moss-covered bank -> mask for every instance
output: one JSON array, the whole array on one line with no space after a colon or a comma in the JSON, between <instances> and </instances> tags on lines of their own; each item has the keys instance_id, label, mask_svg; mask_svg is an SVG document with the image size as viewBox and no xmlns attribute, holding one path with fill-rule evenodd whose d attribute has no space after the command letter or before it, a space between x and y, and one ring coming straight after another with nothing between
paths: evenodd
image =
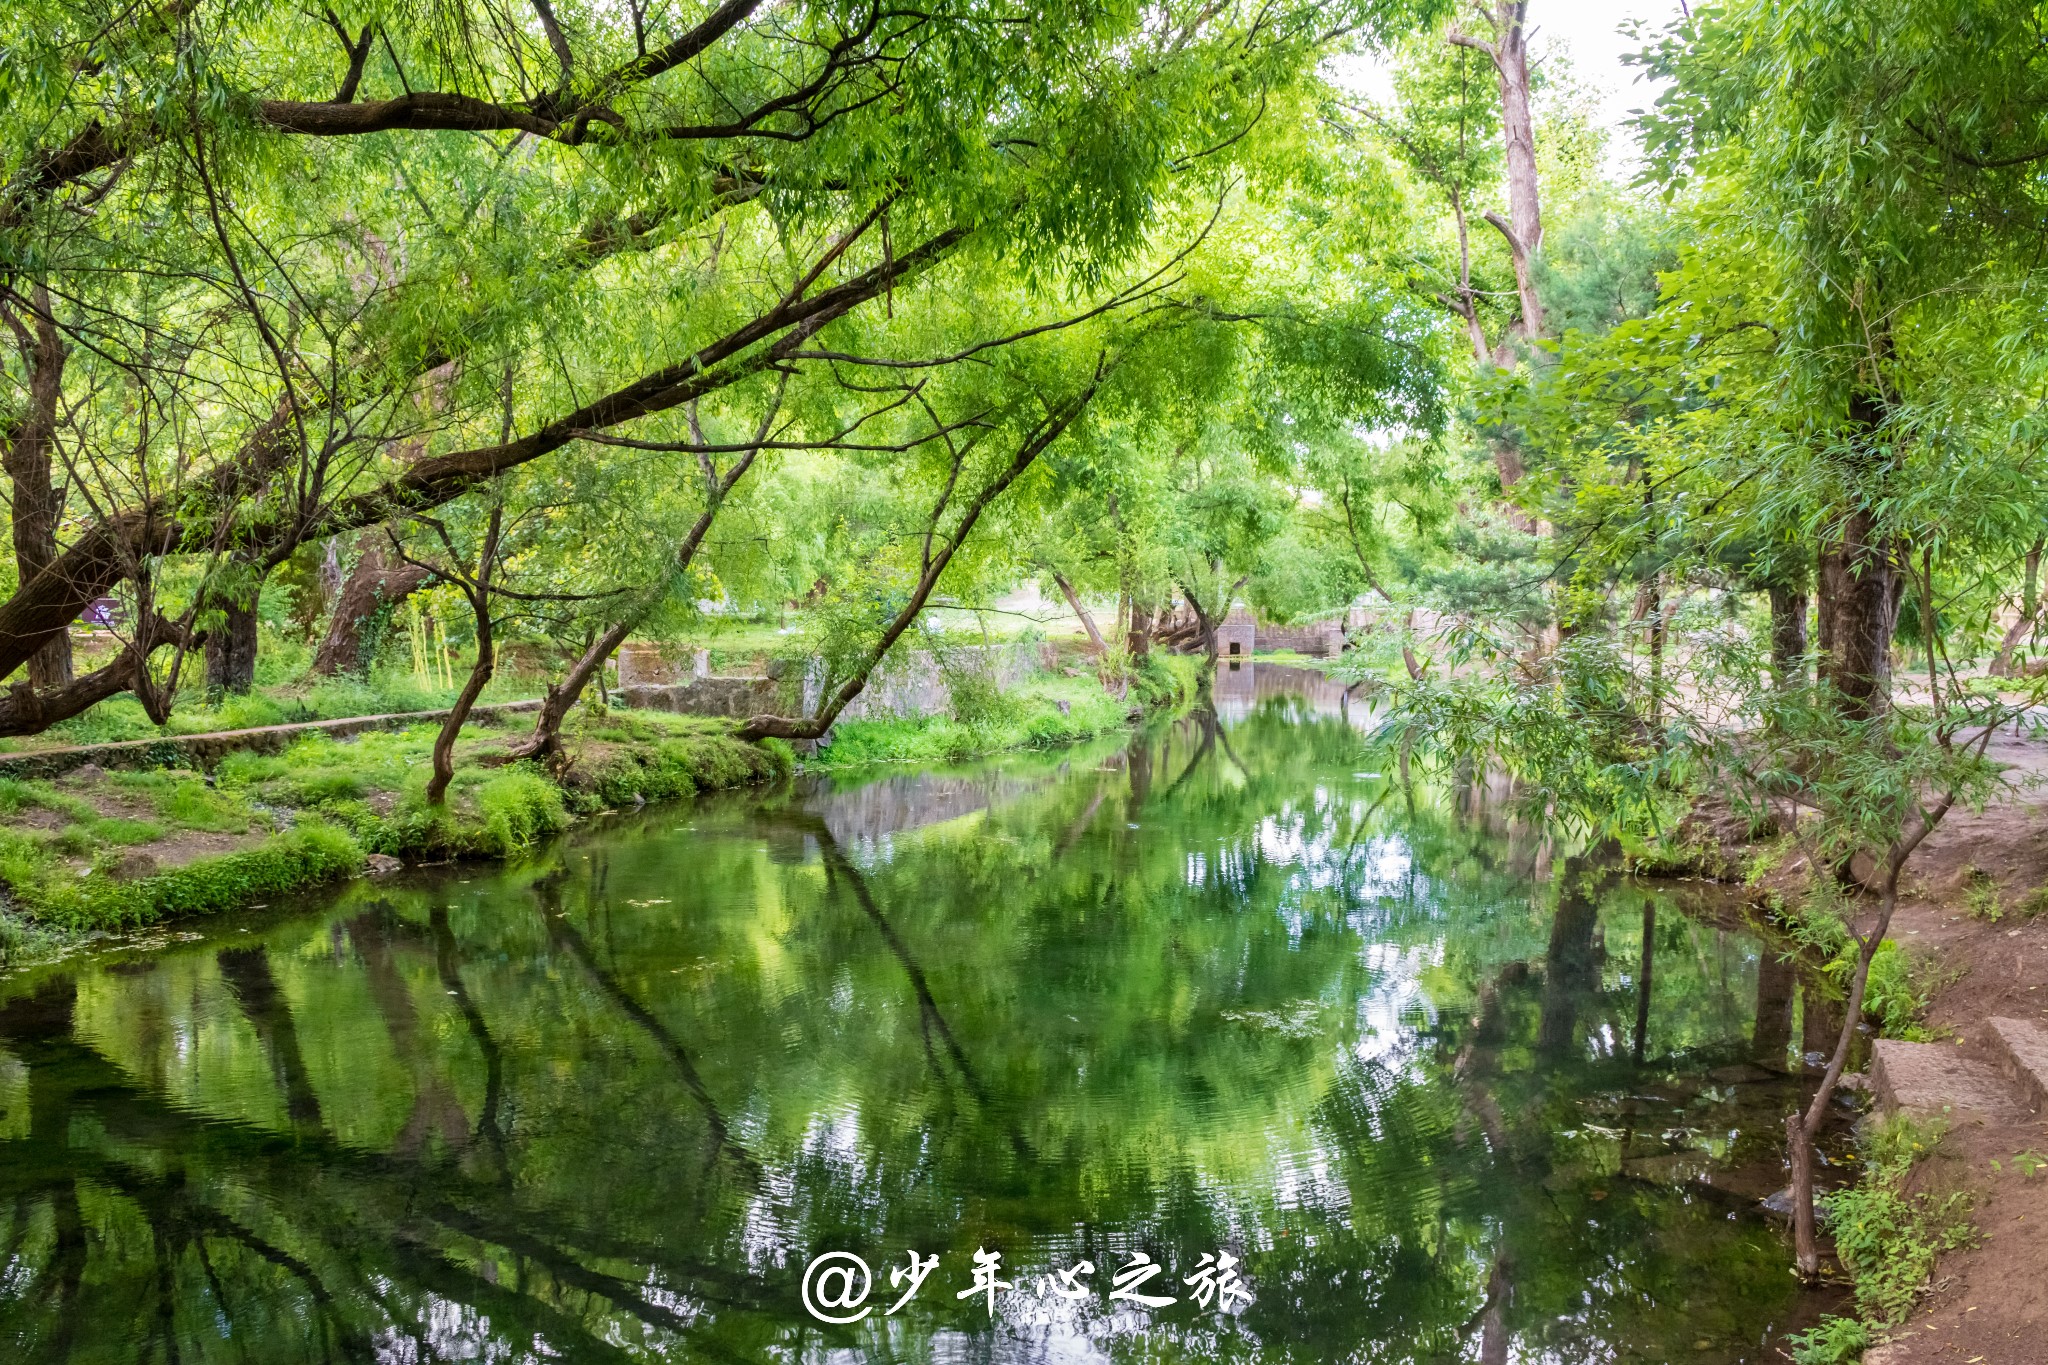
<instances>
[{"instance_id":1,"label":"moss-covered bank","mask_svg":"<svg viewBox=\"0 0 2048 1365\"><path fill-rule=\"evenodd\" d=\"M836 768L881 762L945 762L1001 751L1072 743L1120 728L1144 710L1181 705L1194 691L1189 660L1155 663L1113 696L1091 674L1050 674L1012 693L956 698L955 715L847 721L821 751L800 760L787 744L737 741L728 720L639 711L578 715L564 729L565 762L553 770L503 760L508 743L524 733L525 717L469 727L457 746L457 774L444 807L425 803L434 725L343 738L310 733L279 753L234 752L205 772L182 768L111 772L88 766L46 779L0 778L0 966L91 935L266 903L315 886L410 861L510 857L589 813L770 780L801 767Z\"/></svg>"},{"instance_id":2,"label":"moss-covered bank","mask_svg":"<svg viewBox=\"0 0 2048 1365\"><path fill-rule=\"evenodd\" d=\"M457 775L444 807L424 801L435 726L341 738L308 735L280 754L234 753L206 773L185 769L109 773L90 766L51 780L0 779L0 874L8 899L0 918L0 962L30 946L256 904L365 871L378 859L507 858L592 811L765 780L790 771L788 751L737 741L724 721L654 714L579 716L565 733L566 763L554 774L529 763L503 763L502 752L524 727L467 729L457 749Z\"/></svg>"}]
</instances>

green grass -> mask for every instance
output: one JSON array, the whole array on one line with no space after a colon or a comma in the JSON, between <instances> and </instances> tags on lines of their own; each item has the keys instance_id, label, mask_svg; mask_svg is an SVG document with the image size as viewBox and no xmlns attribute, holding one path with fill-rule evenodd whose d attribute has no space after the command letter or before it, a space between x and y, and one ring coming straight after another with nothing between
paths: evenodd
<instances>
[{"instance_id":1,"label":"green grass","mask_svg":"<svg viewBox=\"0 0 2048 1365\"><path fill-rule=\"evenodd\" d=\"M184 690L167 725L157 727L132 696L115 697L55 726L28 743L0 741L0 752L24 748L120 742L367 715L437 710L451 706L460 687L460 668L455 686L445 687L421 685L409 671L379 670L371 679L298 677L208 705L195 686ZM545 683L511 674L495 678L482 697L484 703L532 697L544 690Z\"/></svg>"},{"instance_id":2,"label":"green grass","mask_svg":"<svg viewBox=\"0 0 2048 1365\"><path fill-rule=\"evenodd\" d=\"M127 846L150 843L162 839L168 832L165 827L154 822L120 818L99 818L72 827L82 832L89 842L77 852L90 853L93 842Z\"/></svg>"},{"instance_id":3,"label":"green grass","mask_svg":"<svg viewBox=\"0 0 2048 1365\"><path fill-rule=\"evenodd\" d=\"M87 821L97 817L98 811L86 800L57 790L49 782L0 777L0 816L13 815L31 807L46 809L75 821Z\"/></svg>"},{"instance_id":4,"label":"green grass","mask_svg":"<svg viewBox=\"0 0 2048 1365\"><path fill-rule=\"evenodd\" d=\"M1857 1309L1865 1323L1879 1326L1901 1323L1929 1281L1938 1253L1970 1245L1974 1238L1967 1194L1908 1193L1905 1187L1915 1165L1933 1152L1943 1138L1943 1125L1918 1121L1902 1114L1873 1122L1861 1144L1865 1172L1856 1185L1825 1197L1823 1206L1842 1266L1853 1278Z\"/></svg>"},{"instance_id":5,"label":"green grass","mask_svg":"<svg viewBox=\"0 0 2048 1365\"><path fill-rule=\"evenodd\" d=\"M755 746L732 739L730 724L717 720L652 712L615 712L605 718L585 720L577 736L590 744L583 760L566 775L565 786L576 810L615 808L643 801L674 799L703 790L736 786L785 774L791 767L788 746Z\"/></svg>"},{"instance_id":6,"label":"green grass","mask_svg":"<svg viewBox=\"0 0 2048 1365\"><path fill-rule=\"evenodd\" d=\"M1044 674L1018 690L1004 694L971 679L955 684L955 715L866 718L840 722L829 745L804 762L807 768L839 769L874 764L938 764L958 762L997 752L1058 746L1087 739L1126 726L1133 707L1149 708L1179 704L1192 695L1199 665L1194 659L1154 654L1137 663L1127 679L1127 696L1121 700L1110 694L1093 675Z\"/></svg>"},{"instance_id":7,"label":"green grass","mask_svg":"<svg viewBox=\"0 0 2048 1365\"><path fill-rule=\"evenodd\" d=\"M1798 1365L1850 1365L1861 1360L1869 1344L1869 1332L1861 1322L1851 1318L1829 1316L1807 1332L1796 1334L1787 1339L1792 1348L1791 1359Z\"/></svg>"},{"instance_id":8,"label":"green grass","mask_svg":"<svg viewBox=\"0 0 2048 1365\"><path fill-rule=\"evenodd\" d=\"M727 720L660 713L590 710L576 714L564 729L569 763L556 773L530 763L490 762L524 727L467 726L458 747L456 773L443 807L425 802L436 726L426 724L339 739L319 733L302 737L281 753L236 752L222 759L210 777L177 769L108 773L96 788L150 808L150 820L108 815L84 798L44 781L0 778L0 817L44 809L64 819L57 831L0 824L0 875L10 902L0 906L0 960L49 947L50 935L126 928L263 901L360 871L367 856L509 858L567 827L577 815L773 778L793 768L790 746L738 742ZM854 721L840 727L821 764L949 762L1005 749L1046 747L1084 739L1126 725L1132 706L1182 700L1193 692L1193 661L1154 658L1128 678L1128 699L1114 697L1092 676L1047 675L1010 695L968 681L955 691L964 717ZM255 834L280 827L251 846L153 873L127 851L180 829Z\"/></svg>"},{"instance_id":9,"label":"green grass","mask_svg":"<svg viewBox=\"0 0 2048 1365\"><path fill-rule=\"evenodd\" d=\"M177 828L219 832L241 832L248 829L254 813L246 801L232 792L213 789L199 774L183 770L156 770L111 773L104 779L118 792L148 801L163 819Z\"/></svg>"},{"instance_id":10,"label":"green grass","mask_svg":"<svg viewBox=\"0 0 2048 1365\"><path fill-rule=\"evenodd\" d=\"M970 721L944 716L860 719L842 722L835 728L831 743L806 765L831 769L879 763L950 763L1005 750L1045 747L1086 739L1126 724L1131 703L1112 697L1091 680L1061 679L1046 680L982 708Z\"/></svg>"},{"instance_id":11,"label":"green grass","mask_svg":"<svg viewBox=\"0 0 2048 1365\"><path fill-rule=\"evenodd\" d=\"M361 869L364 852L345 832L310 822L249 850L200 860L160 874L131 880L117 880L102 867L81 878L47 856L47 847L25 840L15 831L0 831L0 873L14 894L15 904L40 925L71 931L130 928L173 917L218 912L351 874Z\"/></svg>"}]
</instances>

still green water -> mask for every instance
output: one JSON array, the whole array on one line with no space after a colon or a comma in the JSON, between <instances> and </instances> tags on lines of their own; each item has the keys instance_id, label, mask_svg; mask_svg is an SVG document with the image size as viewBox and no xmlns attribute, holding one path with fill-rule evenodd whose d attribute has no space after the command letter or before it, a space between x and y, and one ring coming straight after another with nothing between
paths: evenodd
<instances>
[{"instance_id":1,"label":"still green water","mask_svg":"<svg viewBox=\"0 0 2048 1365\"><path fill-rule=\"evenodd\" d=\"M1411 787L1368 768L1346 718L1230 678L1220 723L1202 715L1111 743L964 769L750 793L597 821L515 869L441 868L0 980L0 1359L102 1361L1727 1361L1775 1359L1765 1342L1802 1310L1781 1237L1755 1203L1776 1186L1794 982L1757 944L1488 809L1486 789ZM876 1279L858 1324L825 1325L802 1306L805 1267L828 1251L862 1256ZM1199 1304L1187 1277L1222 1252L1248 1295ZM916 1251L939 1262L900 1312L888 1276ZM1136 1288L1170 1307L1108 1297L1138 1253L1165 1270ZM997 1253L1007 1290L968 1296L977 1252Z\"/></svg>"}]
</instances>

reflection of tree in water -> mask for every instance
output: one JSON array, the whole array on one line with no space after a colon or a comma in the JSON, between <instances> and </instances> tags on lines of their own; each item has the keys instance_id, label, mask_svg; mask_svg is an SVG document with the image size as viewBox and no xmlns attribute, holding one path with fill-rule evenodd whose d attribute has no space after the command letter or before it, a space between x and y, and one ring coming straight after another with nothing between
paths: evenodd
<instances>
[{"instance_id":1,"label":"reflection of tree in water","mask_svg":"<svg viewBox=\"0 0 2048 1365\"><path fill-rule=\"evenodd\" d=\"M220 973L257 1036L286 1100L286 1110L295 1129L317 1132L320 1128L320 1105L308 1077L291 1014L271 975L266 948L259 946L222 949L216 955Z\"/></svg>"},{"instance_id":2,"label":"reflection of tree in water","mask_svg":"<svg viewBox=\"0 0 2048 1365\"><path fill-rule=\"evenodd\" d=\"M1226 1243L1243 1250L1258 1297L1235 1326L1178 1309L1153 1319L1153 1352L1208 1359L1504 1360L1513 1354L1656 1356L1654 1305L1685 1293L1702 1268L1782 1297L1777 1253L1693 1194L1628 1173L1665 1154L1663 1134L1719 1113L1699 1072L1722 1058L1766 1054L1793 985L1722 970L1744 953L1723 936L1610 891L1598 858L1565 858L1558 886L1529 885L1531 837L1430 789L1356 783L1356 732L1259 708L1226 729L1212 712L1142 732L1056 780L1026 780L967 822L850 850L813 816L707 805L688 838L599 836L469 902L456 889L380 889L335 913L311 952L302 926L219 951L167 953L142 977L86 967L0 1005L0 1043L27 1068L28 1131L0 1139L0 1241L21 1291L0 1304L7 1358L343 1359L534 1353L536 1341L573 1359L745 1359L837 1346L883 1358L879 1339L808 1323L792 1283L810 1253L845 1246L880 1264L913 1244L959 1268L977 1244L1003 1246L1007 1272L1085 1256L1106 1267L1140 1246L1172 1266ZM936 1288L893 1328L888 1357L923 1359L935 1333L986 1326ZM1771 1024L1750 1000L1786 1000Z\"/></svg>"}]
</instances>

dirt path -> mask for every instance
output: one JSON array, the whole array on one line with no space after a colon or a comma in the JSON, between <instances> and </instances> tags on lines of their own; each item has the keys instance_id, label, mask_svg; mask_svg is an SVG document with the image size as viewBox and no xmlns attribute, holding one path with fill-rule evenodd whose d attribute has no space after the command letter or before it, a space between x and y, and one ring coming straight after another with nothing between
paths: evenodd
<instances>
[{"instance_id":1,"label":"dirt path","mask_svg":"<svg viewBox=\"0 0 2048 1365\"><path fill-rule=\"evenodd\" d=\"M2003 1060L1988 1022L1996 1017L2048 1024L2048 911L2027 916L2017 908L2026 895L2048 885L2048 785L2006 797L1980 814L1952 814L1909 865L1910 898L1902 904L1891 935L1914 955L1936 962L1944 982L1932 1000L1928 1023L1953 1035L1947 1043L1958 1056L1994 1066ZM1922 1361L1977 1365L2041 1365L2048 1360L2048 1168L2029 1177L2014 1155L2030 1152L2048 1156L2048 1115L2018 1107L2001 1116L1960 1115L1923 1176L1935 1184L1968 1188L1977 1197L1975 1220L1983 1238L1977 1247L1943 1256L1935 1273L1935 1287L1890 1344L1868 1353L1867 1365L1916 1365ZM2023 780L2048 778L2048 743L2002 737L1990 752ZM1968 913L1973 887L1981 908L1986 884L1997 886L2004 913L1995 921Z\"/></svg>"}]
</instances>

